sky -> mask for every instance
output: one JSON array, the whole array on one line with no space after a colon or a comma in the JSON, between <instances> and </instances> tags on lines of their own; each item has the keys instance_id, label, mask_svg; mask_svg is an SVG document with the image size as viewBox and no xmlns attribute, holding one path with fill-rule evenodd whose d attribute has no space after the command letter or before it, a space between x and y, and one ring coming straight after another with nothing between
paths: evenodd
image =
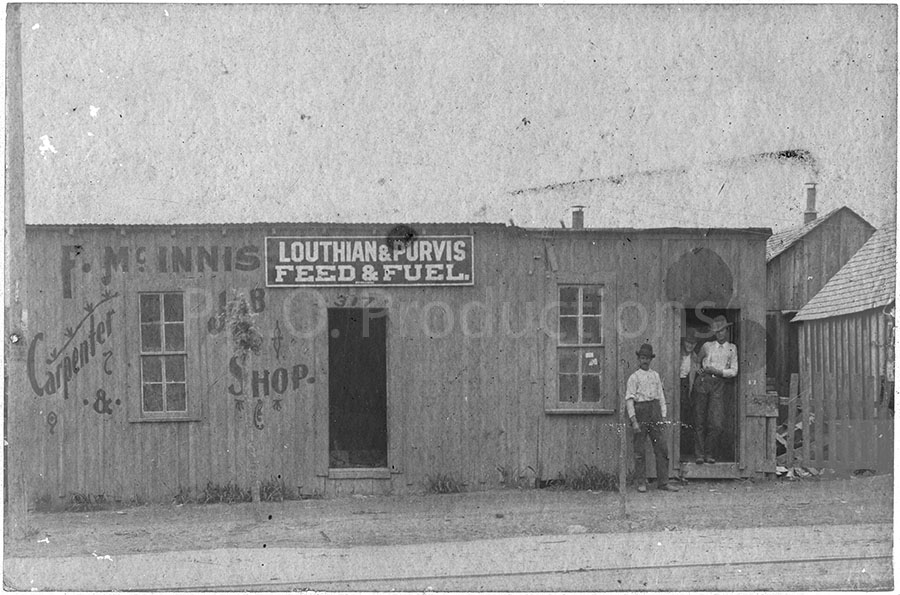
<instances>
[{"instance_id":1,"label":"sky","mask_svg":"<svg viewBox=\"0 0 900 595\"><path fill-rule=\"evenodd\" d=\"M587 226L770 227L777 231L802 223L804 182L817 182L819 213L847 204L878 227L894 219L896 211L897 115L897 6L827 5L752 6L420 5L338 5L24 4L21 23L26 214L27 223L202 223L276 221L418 222L491 221L538 227L559 225L573 204L585 204Z\"/></svg>"}]
</instances>

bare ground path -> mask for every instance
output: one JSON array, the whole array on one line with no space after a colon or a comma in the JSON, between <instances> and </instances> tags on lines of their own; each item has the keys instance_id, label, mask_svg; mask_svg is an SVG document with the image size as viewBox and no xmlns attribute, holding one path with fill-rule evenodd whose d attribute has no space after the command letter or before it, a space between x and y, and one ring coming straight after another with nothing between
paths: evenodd
<instances>
[{"instance_id":1,"label":"bare ground path","mask_svg":"<svg viewBox=\"0 0 900 595\"><path fill-rule=\"evenodd\" d=\"M805 544L814 543L822 550L790 574L801 581L824 580L827 570L850 564L845 580L861 580L859 588L890 588L890 542L893 502L893 475L825 481L746 481L692 482L676 495L652 490L647 494L627 493L627 517L621 518L618 494L546 490L507 490L447 495L368 497L230 505L149 506L104 512L35 514L30 519L35 532L26 539L5 542L4 580L34 575L45 561L61 571L67 558L90 562L95 570L110 559L152 559L147 555L128 558L128 554L182 552L190 556L205 556L204 551L244 552L247 560L267 559L275 574L264 578L263 583L284 574L278 564L297 567L281 556L318 555L340 559L376 551L382 546L418 547L420 554L456 548L462 552L491 551L504 539L533 539L536 547L551 536L559 536L559 555L571 545L577 553L581 539L603 544L639 537L650 544L653 535L671 536L665 553L685 561L685 544L702 537L724 542L710 551L734 552L735 556L752 553L750 549L734 550L734 539L739 533L751 541L764 535L777 549L753 549L755 558L728 561L731 570L722 576L721 589L729 585L724 577L768 576L767 564L802 551ZM490 573L472 578L473 567L463 565L456 579L447 574L435 588L500 588ZM610 553L609 561L580 570L597 582L621 574L633 578ZM851 536L875 531L880 549L847 556ZM569 584L553 577L555 572L571 573L574 569L563 566L521 581L523 585L541 585L545 579L552 590ZM422 583L368 584L363 576L345 588L419 588ZM517 550L510 550L510 563L527 559ZM875 556L864 574L857 562ZM420 577L428 566L421 561L414 568ZM830 585L834 588L855 588L847 582ZM330 575L322 580L334 580L341 575ZM697 572L682 570L688 578ZM881 573L876 582L871 572ZM339 588L339 583L320 583Z\"/></svg>"},{"instance_id":2,"label":"bare ground path","mask_svg":"<svg viewBox=\"0 0 900 595\"><path fill-rule=\"evenodd\" d=\"M651 590L749 590L890 589L892 585L890 528L883 524L801 526L796 537L806 545L799 549L782 539L778 528L720 529L522 537L454 542L344 548L284 548L222 549L135 554L31 559L15 558L4 562L7 588L46 590L198 590L207 591L240 590L280 591L303 589L328 590L444 590L491 591L562 590L572 591Z\"/></svg>"}]
</instances>

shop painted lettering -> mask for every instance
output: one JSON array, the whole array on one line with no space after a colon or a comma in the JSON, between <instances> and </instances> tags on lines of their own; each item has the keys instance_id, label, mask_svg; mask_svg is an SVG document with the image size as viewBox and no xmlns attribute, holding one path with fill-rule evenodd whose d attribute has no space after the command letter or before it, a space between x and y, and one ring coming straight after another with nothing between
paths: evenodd
<instances>
[{"instance_id":1,"label":"shop painted lettering","mask_svg":"<svg viewBox=\"0 0 900 595\"><path fill-rule=\"evenodd\" d=\"M289 390L294 391L299 390L303 380L310 384L315 383L315 378L309 375L309 368L304 364L297 364L290 368L282 367L274 369L252 370L249 375L240 362L238 356L233 356L229 363L229 372L234 378L236 382L230 384L227 390L233 396L246 395L247 385L249 381L249 388L252 398L267 397L272 393L279 395L283 394Z\"/></svg>"}]
</instances>

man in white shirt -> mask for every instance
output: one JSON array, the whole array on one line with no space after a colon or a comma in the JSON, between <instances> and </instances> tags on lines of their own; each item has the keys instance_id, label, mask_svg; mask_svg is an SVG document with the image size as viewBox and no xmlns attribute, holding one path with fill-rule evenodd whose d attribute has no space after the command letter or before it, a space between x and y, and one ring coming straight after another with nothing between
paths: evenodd
<instances>
[{"instance_id":1,"label":"man in white shirt","mask_svg":"<svg viewBox=\"0 0 900 595\"><path fill-rule=\"evenodd\" d=\"M649 436L653 448L657 474L657 486L659 490L677 492L679 488L668 484L668 475L669 461L667 444L663 432L664 422L667 410L661 381L657 371L648 369L654 356L651 344L643 344L636 353L640 368L630 375L627 381L625 400L627 413L633 429L633 446L635 462L634 482L639 492L647 492L646 477L645 438Z\"/></svg>"},{"instance_id":2,"label":"man in white shirt","mask_svg":"<svg viewBox=\"0 0 900 595\"><path fill-rule=\"evenodd\" d=\"M715 336L715 340L705 342L700 351L700 369L694 384L692 394L692 405L694 412L695 462L699 464L717 462L712 455L723 431L725 379L735 378L738 372L738 358L736 346L727 341L727 328L732 325L722 316L716 316L709 329Z\"/></svg>"}]
</instances>

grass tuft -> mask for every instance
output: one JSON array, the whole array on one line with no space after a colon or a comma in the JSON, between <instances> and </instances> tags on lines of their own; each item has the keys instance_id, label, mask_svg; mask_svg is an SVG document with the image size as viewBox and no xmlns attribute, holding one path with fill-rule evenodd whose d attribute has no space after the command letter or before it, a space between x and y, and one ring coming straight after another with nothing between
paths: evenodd
<instances>
[{"instance_id":1,"label":"grass tuft","mask_svg":"<svg viewBox=\"0 0 900 595\"><path fill-rule=\"evenodd\" d=\"M459 493L463 491L463 484L457 481L448 474L439 473L435 475L429 475L426 479L426 490L428 493L439 494Z\"/></svg>"},{"instance_id":2,"label":"grass tuft","mask_svg":"<svg viewBox=\"0 0 900 595\"><path fill-rule=\"evenodd\" d=\"M283 479L279 476L274 476L265 481L261 482L260 491L260 499L264 502L280 502L286 500L294 499L291 491L287 488Z\"/></svg>"},{"instance_id":3,"label":"grass tuft","mask_svg":"<svg viewBox=\"0 0 900 595\"><path fill-rule=\"evenodd\" d=\"M548 487L555 487L563 489L578 491L617 491L619 483L617 474L603 471L593 465L584 464L578 470L563 474L562 473L558 479L548 482Z\"/></svg>"},{"instance_id":4,"label":"grass tuft","mask_svg":"<svg viewBox=\"0 0 900 595\"><path fill-rule=\"evenodd\" d=\"M500 485L506 488L517 489L525 489L535 487L535 479L536 473L533 467L527 465L524 469L517 467L509 467L498 465L496 468L500 476Z\"/></svg>"},{"instance_id":5,"label":"grass tuft","mask_svg":"<svg viewBox=\"0 0 900 595\"><path fill-rule=\"evenodd\" d=\"M104 510L112 507L114 503L103 494L93 496L87 493L73 492L65 507L66 512L91 512Z\"/></svg>"},{"instance_id":6,"label":"grass tuft","mask_svg":"<svg viewBox=\"0 0 900 595\"><path fill-rule=\"evenodd\" d=\"M208 504L221 503L229 503L252 502L252 493L250 489L244 489L233 483L222 486L218 484L213 484L210 480L198 499L198 503Z\"/></svg>"}]
</instances>

